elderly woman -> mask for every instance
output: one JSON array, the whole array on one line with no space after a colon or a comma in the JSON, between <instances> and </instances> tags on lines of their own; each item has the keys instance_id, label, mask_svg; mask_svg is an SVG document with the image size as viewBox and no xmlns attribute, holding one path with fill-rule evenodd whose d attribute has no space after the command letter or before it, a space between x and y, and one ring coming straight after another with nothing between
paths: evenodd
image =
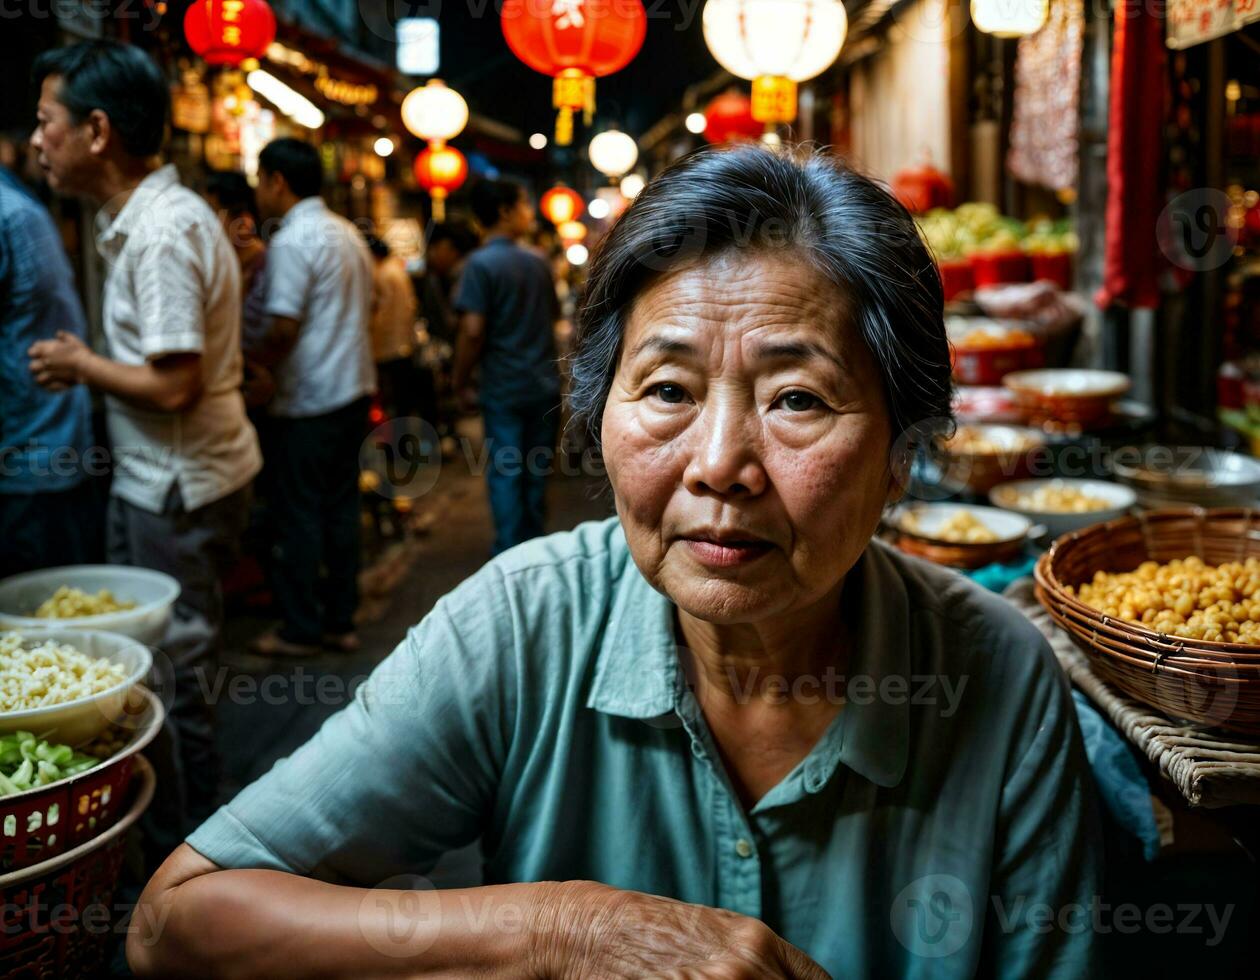
<instances>
[{"instance_id":1,"label":"elderly woman","mask_svg":"<svg viewBox=\"0 0 1260 980\"><path fill-rule=\"evenodd\" d=\"M1094 968L1088 916L1099 873L1088 775L1069 692L1044 639L1015 610L956 575L898 554L872 538L883 508L896 497L915 435L949 419L949 361L938 274L907 213L882 189L827 157L748 148L694 155L655 179L613 228L592 266L574 363L575 409L600 439L618 516L510 550L445 597L312 740L214 815L160 868L143 896L128 954L140 975L799 978L844 977L1088 976ZM439 890L424 879L444 852L481 840L485 887Z\"/></svg>"}]
</instances>

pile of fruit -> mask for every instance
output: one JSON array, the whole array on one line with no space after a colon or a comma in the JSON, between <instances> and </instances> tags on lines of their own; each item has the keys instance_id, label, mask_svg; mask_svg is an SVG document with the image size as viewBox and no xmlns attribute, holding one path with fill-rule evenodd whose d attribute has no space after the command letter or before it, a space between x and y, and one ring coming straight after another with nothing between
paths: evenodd
<instances>
[{"instance_id":1,"label":"pile of fruit","mask_svg":"<svg viewBox=\"0 0 1260 980\"><path fill-rule=\"evenodd\" d=\"M1054 221L1042 217L1026 223L1003 215L990 203L966 203L952 210L940 208L931 210L917 219L921 234L940 262L970 258L975 255L1021 252L1033 255L1073 254L1077 248L1077 238L1069 219Z\"/></svg>"}]
</instances>

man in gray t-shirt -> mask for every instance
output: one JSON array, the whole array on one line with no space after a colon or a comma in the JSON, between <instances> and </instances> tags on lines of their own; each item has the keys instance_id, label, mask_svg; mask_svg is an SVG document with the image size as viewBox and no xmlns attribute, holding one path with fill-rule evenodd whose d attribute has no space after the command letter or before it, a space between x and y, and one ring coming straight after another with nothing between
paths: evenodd
<instances>
[{"instance_id":1,"label":"man in gray t-shirt","mask_svg":"<svg viewBox=\"0 0 1260 980\"><path fill-rule=\"evenodd\" d=\"M514 242L534 229L534 211L522 187L510 181L484 180L472 189L472 209L488 234L484 244L466 262L454 305L461 314L453 383L466 405L474 400L468 387L474 366L481 364L480 396L489 458L487 485L496 529L495 554L545 532L545 477L552 464L558 428L560 387L554 338L554 324L559 315L553 279L545 260Z\"/></svg>"}]
</instances>

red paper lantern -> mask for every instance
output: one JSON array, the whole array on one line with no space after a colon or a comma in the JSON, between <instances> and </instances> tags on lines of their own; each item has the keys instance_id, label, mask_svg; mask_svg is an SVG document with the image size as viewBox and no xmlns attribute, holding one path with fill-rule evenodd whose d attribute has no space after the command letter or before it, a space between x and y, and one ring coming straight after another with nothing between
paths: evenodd
<instances>
[{"instance_id":1,"label":"red paper lantern","mask_svg":"<svg viewBox=\"0 0 1260 980\"><path fill-rule=\"evenodd\" d=\"M448 145L431 145L417 156L414 166L415 179L428 192L433 200L435 220L444 220L445 213L444 202L448 194L462 185L468 175L468 165L463 153Z\"/></svg>"},{"instance_id":2,"label":"red paper lantern","mask_svg":"<svg viewBox=\"0 0 1260 980\"><path fill-rule=\"evenodd\" d=\"M577 220L585 210L585 202L577 192L565 186L556 186L544 193L539 203L540 212L554 225L559 225Z\"/></svg>"},{"instance_id":3,"label":"red paper lantern","mask_svg":"<svg viewBox=\"0 0 1260 980\"><path fill-rule=\"evenodd\" d=\"M640 51L646 32L646 13L640 0L505 0L501 15L501 27L510 49L526 65L555 79L553 87L553 106L561 111L557 121L556 143L567 146L572 140L572 115L574 110L584 109L588 124L594 109L594 79L611 74L625 67Z\"/></svg>"},{"instance_id":4,"label":"red paper lantern","mask_svg":"<svg viewBox=\"0 0 1260 980\"><path fill-rule=\"evenodd\" d=\"M718 144L739 139L757 140L764 131L764 125L752 117L752 100L737 89L729 89L712 100L704 112L706 127L703 135L711 143Z\"/></svg>"},{"instance_id":5,"label":"red paper lantern","mask_svg":"<svg viewBox=\"0 0 1260 980\"><path fill-rule=\"evenodd\" d=\"M272 8L263 0L195 0L187 9L184 20L184 30L189 46L210 65L238 65L246 58L261 58L276 36L276 22Z\"/></svg>"}]
</instances>

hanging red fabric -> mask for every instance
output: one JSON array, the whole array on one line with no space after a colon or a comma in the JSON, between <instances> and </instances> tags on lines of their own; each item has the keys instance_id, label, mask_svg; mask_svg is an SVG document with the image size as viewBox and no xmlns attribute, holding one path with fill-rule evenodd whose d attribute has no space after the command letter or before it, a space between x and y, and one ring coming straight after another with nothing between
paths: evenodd
<instances>
[{"instance_id":1,"label":"hanging red fabric","mask_svg":"<svg viewBox=\"0 0 1260 980\"><path fill-rule=\"evenodd\" d=\"M1116 4L1111 70L1107 170L1108 186L1106 211L1103 283L1095 299L1099 306L1121 305L1131 308L1155 308L1160 301L1159 278L1167 264L1158 246L1157 222L1163 206L1162 179L1163 133L1166 93L1165 62L1165 25L1163 4Z\"/></svg>"}]
</instances>

